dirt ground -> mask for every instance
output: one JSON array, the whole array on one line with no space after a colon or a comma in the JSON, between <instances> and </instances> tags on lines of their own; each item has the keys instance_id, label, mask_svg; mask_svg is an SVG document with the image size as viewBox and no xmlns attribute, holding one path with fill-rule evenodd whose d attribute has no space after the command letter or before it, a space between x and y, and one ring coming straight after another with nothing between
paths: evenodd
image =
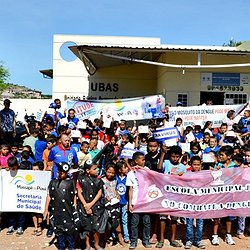
<instances>
[{"instance_id":1,"label":"dirt ground","mask_svg":"<svg viewBox=\"0 0 250 250\"><path fill-rule=\"evenodd\" d=\"M55 245L52 241L53 237L48 239L46 236L46 230L43 231L43 235L39 236L32 236L33 229L32 227L28 227L22 236L16 236L15 233L12 235L6 235L7 229L8 228L4 228L0 233L0 250L33 250L46 249L50 250L57 249ZM220 234L219 232L220 240L220 246L212 246L210 241L212 230L212 224L211 220L206 220L204 226L203 235L203 239L207 250L218 249L228 249L243 250L250 249L250 236L246 235L246 239L242 240L238 239L235 234L237 225L236 222L234 224L232 234L235 241L237 245L231 246L228 245L224 242L225 228L223 224L220 227ZM177 240L181 243L185 242L185 225L179 224L177 231ZM174 247L171 247L168 240L170 236L170 229L168 225L167 229L164 247L161 249L174 249ZM128 249L129 245L127 247L123 247L118 244L113 247L111 243L104 248L109 250L122 249ZM145 249L139 241L137 249L140 250ZM153 244L151 249L157 249ZM177 249L184 249L184 245L182 247ZM81 247L77 247L77 249L82 249ZM196 247L192 247L192 249L197 249Z\"/></svg>"}]
</instances>

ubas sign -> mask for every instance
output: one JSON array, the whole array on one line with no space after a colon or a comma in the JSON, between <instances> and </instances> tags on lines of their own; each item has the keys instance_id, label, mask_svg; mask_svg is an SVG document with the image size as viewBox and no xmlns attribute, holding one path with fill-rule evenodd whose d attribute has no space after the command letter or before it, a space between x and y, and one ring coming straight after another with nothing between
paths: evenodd
<instances>
[{"instance_id":1,"label":"ubas sign","mask_svg":"<svg viewBox=\"0 0 250 250\"><path fill-rule=\"evenodd\" d=\"M47 188L51 178L51 173L44 171L38 171L24 170L12 171L0 170L0 188L1 186L0 195L0 211L7 212L29 212L42 213L44 212L45 204L47 193Z\"/></svg>"},{"instance_id":2,"label":"ubas sign","mask_svg":"<svg viewBox=\"0 0 250 250\"><path fill-rule=\"evenodd\" d=\"M206 170L194 173L190 172L186 173L182 176L164 174L149 170L144 169L140 169L135 173L139 183L138 199L134 209L134 213L153 213L178 216L188 218L219 218L227 216L250 216L250 168L231 168L220 171L212 171Z\"/></svg>"}]
</instances>

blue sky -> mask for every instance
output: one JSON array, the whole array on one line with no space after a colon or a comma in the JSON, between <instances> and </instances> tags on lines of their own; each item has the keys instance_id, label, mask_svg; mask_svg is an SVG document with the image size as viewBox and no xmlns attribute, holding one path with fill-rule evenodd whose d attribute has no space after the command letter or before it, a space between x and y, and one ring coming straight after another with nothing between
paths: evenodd
<instances>
[{"instance_id":1,"label":"blue sky","mask_svg":"<svg viewBox=\"0 0 250 250\"><path fill-rule=\"evenodd\" d=\"M52 68L52 46L54 34L106 35L160 37L162 42L166 44L207 45L221 45L226 42L232 37L237 41L243 41L250 40L250 1L244 0L164 0L52 0L26 0L22 1L0 0L0 59L11 74L10 82L36 89L49 94L52 90L52 80L45 80L39 72L40 69Z\"/></svg>"}]
</instances>

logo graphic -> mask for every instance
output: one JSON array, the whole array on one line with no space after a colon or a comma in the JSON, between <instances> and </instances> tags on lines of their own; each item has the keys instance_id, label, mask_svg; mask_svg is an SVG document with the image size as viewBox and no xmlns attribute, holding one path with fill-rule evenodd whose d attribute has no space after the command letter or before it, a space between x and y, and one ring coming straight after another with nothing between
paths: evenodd
<instances>
[{"instance_id":1,"label":"logo graphic","mask_svg":"<svg viewBox=\"0 0 250 250\"><path fill-rule=\"evenodd\" d=\"M30 185L34 183L34 179L33 181L32 175L28 174L27 173L24 177L22 176L17 176L12 179L11 183L14 183L15 185L19 183L26 184L26 185Z\"/></svg>"},{"instance_id":2,"label":"logo graphic","mask_svg":"<svg viewBox=\"0 0 250 250\"><path fill-rule=\"evenodd\" d=\"M149 202L150 202L163 196L162 192L161 191L158 187L155 186L157 185L152 185L148 187L147 190L147 195L146 197Z\"/></svg>"},{"instance_id":3,"label":"logo graphic","mask_svg":"<svg viewBox=\"0 0 250 250\"><path fill-rule=\"evenodd\" d=\"M125 108L125 107L122 102L121 100L117 100L116 102L115 100L114 107L115 112L116 111L120 111Z\"/></svg>"}]
</instances>

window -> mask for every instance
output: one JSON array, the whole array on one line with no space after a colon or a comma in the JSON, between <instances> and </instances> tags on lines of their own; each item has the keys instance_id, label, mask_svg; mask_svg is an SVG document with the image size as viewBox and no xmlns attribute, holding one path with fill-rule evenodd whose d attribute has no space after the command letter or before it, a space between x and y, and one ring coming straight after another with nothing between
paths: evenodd
<instances>
[{"instance_id":1,"label":"window","mask_svg":"<svg viewBox=\"0 0 250 250\"><path fill-rule=\"evenodd\" d=\"M225 99L224 103L227 104L243 104L247 102L248 98L247 94L241 93L243 94L239 93L225 93Z\"/></svg>"},{"instance_id":2,"label":"window","mask_svg":"<svg viewBox=\"0 0 250 250\"><path fill-rule=\"evenodd\" d=\"M177 99L179 103L180 101L183 105L183 106L187 107L185 106L188 106L188 94L184 93L181 93L180 95L179 93Z\"/></svg>"}]
</instances>

